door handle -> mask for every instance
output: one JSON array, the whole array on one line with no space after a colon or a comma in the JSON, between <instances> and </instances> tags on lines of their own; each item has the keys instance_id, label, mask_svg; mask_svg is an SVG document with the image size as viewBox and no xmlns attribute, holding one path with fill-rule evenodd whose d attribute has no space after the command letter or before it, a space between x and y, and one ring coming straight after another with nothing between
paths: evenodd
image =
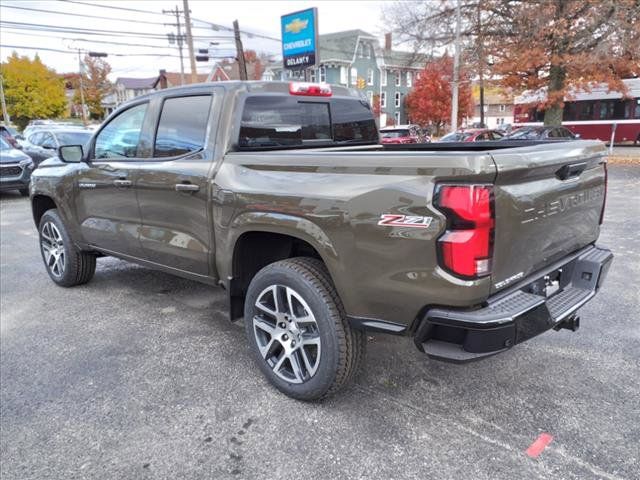
<instances>
[{"instance_id":1,"label":"door handle","mask_svg":"<svg viewBox=\"0 0 640 480\"><path fill-rule=\"evenodd\" d=\"M180 183L175 185L175 190L179 192L196 192L200 189L199 185L188 183Z\"/></svg>"},{"instance_id":2,"label":"door handle","mask_svg":"<svg viewBox=\"0 0 640 480\"><path fill-rule=\"evenodd\" d=\"M118 187L130 187L132 184L133 183L129 180L122 179L118 179L113 181L114 185Z\"/></svg>"}]
</instances>

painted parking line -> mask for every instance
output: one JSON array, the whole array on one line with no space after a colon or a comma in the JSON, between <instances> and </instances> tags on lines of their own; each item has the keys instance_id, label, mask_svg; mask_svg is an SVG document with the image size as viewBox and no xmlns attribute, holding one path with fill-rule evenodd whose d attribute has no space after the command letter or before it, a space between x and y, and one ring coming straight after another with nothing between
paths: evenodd
<instances>
[{"instance_id":1,"label":"painted parking line","mask_svg":"<svg viewBox=\"0 0 640 480\"><path fill-rule=\"evenodd\" d=\"M532 458L537 458L542 452L551 442L553 440L553 436L547 433L541 433L534 442L530 445L526 451L527 455Z\"/></svg>"}]
</instances>

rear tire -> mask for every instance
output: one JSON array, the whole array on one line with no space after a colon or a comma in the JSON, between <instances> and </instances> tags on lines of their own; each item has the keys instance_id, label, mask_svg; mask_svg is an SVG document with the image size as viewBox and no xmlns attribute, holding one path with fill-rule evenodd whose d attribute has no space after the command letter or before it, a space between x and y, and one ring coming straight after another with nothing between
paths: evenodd
<instances>
[{"instance_id":1,"label":"rear tire","mask_svg":"<svg viewBox=\"0 0 640 480\"><path fill-rule=\"evenodd\" d=\"M351 381L359 369L364 355L365 339L363 332L353 329L348 323L342 303L323 263L313 258L299 257L272 263L258 272L250 283L245 301L245 329L251 351L257 364L269 381L280 391L293 398L307 401L323 399L337 392Z\"/></svg>"},{"instance_id":2,"label":"rear tire","mask_svg":"<svg viewBox=\"0 0 640 480\"><path fill-rule=\"evenodd\" d=\"M45 212L40 221L39 228L40 249L47 272L52 280L57 284L64 287L70 287L86 283L94 276L96 265L96 258L93 254L79 250L72 241L67 230L56 209L52 209Z\"/></svg>"}]
</instances>

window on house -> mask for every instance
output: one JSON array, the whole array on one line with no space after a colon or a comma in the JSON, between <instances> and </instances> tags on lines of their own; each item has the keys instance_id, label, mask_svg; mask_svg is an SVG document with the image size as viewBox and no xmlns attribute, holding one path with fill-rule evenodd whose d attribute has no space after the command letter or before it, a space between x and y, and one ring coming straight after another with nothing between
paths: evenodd
<instances>
[{"instance_id":1,"label":"window on house","mask_svg":"<svg viewBox=\"0 0 640 480\"><path fill-rule=\"evenodd\" d=\"M316 82L317 75L316 74L316 69L310 69L310 75L309 73L310 82Z\"/></svg>"},{"instance_id":2,"label":"window on house","mask_svg":"<svg viewBox=\"0 0 640 480\"><path fill-rule=\"evenodd\" d=\"M348 81L347 78L347 68L344 66L340 66L340 83L346 85Z\"/></svg>"},{"instance_id":3,"label":"window on house","mask_svg":"<svg viewBox=\"0 0 640 480\"><path fill-rule=\"evenodd\" d=\"M394 115L395 126L400 124L400 112L396 112Z\"/></svg>"},{"instance_id":4,"label":"window on house","mask_svg":"<svg viewBox=\"0 0 640 480\"><path fill-rule=\"evenodd\" d=\"M350 70L350 84L351 86L355 86L357 83L357 69L354 67L353 66Z\"/></svg>"},{"instance_id":5,"label":"window on house","mask_svg":"<svg viewBox=\"0 0 640 480\"><path fill-rule=\"evenodd\" d=\"M400 107L401 103L401 94L398 92L396 92L395 95L395 107L398 108Z\"/></svg>"},{"instance_id":6,"label":"window on house","mask_svg":"<svg viewBox=\"0 0 640 480\"><path fill-rule=\"evenodd\" d=\"M381 72L381 85L383 86L387 86L387 79L388 73L386 69L382 69Z\"/></svg>"},{"instance_id":7,"label":"window on house","mask_svg":"<svg viewBox=\"0 0 640 480\"><path fill-rule=\"evenodd\" d=\"M326 67L322 66L319 69L319 81L322 82L326 82Z\"/></svg>"},{"instance_id":8,"label":"window on house","mask_svg":"<svg viewBox=\"0 0 640 480\"><path fill-rule=\"evenodd\" d=\"M395 86L401 86L401 73L399 70L394 72L395 74Z\"/></svg>"},{"instance_id":9,"label":"window on house","mask_svg":"<svg viewBox=\"0 0 640 480\"><path fill-rule=\"evenodd\" d=\"M406 73L406 83L407 87L412 87L413 79L413 73L409 71L407 72Z\"/></svg>"},{"instance_id":10,"label":"window on house","mask_svg":"<svg viewBox=\"0 0 640 480\"><path fill-rule=\"evenodd\" d=\"M373 104L373 92L371 91L367 91L367 96L369 104L370 105L372 106Z\"/></svg>"},{"instance_id":11,"label":"window on house","mask_svg":"<svg viewBox=\"0 0 640 480\"><path fill-rule=\"evenodd\" d=\"M386 108L386 92L381 92L380 100L381 106L382 108Z\"/></svg>"},{"instance_id":12,"label":"window on house","mask_svg":"<svg viewBox=\"0 0 640 480\"><path fill-rule=\"evenodd\" d=\"M502 104L500 104L499 107L499 112L505 112L506 110L506 105Z\"/></svg>"},{"instance_id":13,"label":"window on house","mask_svg":"<svg viewBox=\"0 0 640 480\"><path fill-rule=\"evenodd\" d=\"M367 85L373 85L374 83L374 74L373 69L369 68L367 71Z\"/></svg>"}]
</instances>

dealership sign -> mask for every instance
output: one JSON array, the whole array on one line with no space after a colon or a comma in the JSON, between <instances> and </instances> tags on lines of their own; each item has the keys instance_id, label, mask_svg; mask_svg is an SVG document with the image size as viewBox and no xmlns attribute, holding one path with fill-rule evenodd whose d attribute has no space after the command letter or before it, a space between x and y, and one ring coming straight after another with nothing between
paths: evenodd
<instances>
[{"instance_id":1,"label":"dealership sign","mask_svg":"<svg viewBox=\"0 0 640 480\"><path fill-rule=\"evenodd\" d=\"M309 9L281 16L281 26L283 61L284 67L290 69L301 69L316 65L319 60L317 52L318 39L317 16L317 8Z\"/></svg>"}]
</instances>

